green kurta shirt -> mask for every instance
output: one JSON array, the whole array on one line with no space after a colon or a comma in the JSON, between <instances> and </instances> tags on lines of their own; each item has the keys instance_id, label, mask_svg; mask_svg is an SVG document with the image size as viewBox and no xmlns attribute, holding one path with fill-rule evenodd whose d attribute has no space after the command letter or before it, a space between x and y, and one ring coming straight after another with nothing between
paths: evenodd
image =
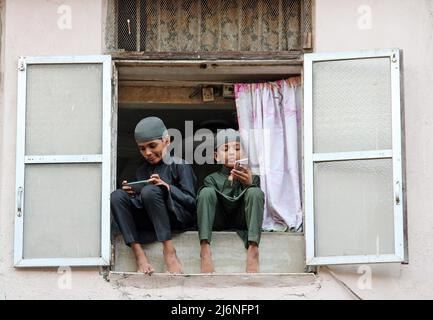
<instances>
[{"instance_id":1,"label":"green kurta shirt","mask_svg":"<svg viewBox=\"0 0 433 320\"><path fill-rule=\"evenodd\" d=\"M246 207L246 197L248 194L247 190L257 189L260 190L260 176L252 175L252 184L247 186L243 185L240 181L236 179L232 181L228 180L231 169L227 168L223 166L220 170L209 175L205 178L203 188L210 188L215 190L218 205L212 202L212 196L208 199L199 192L198 201L198 212L199 234L200 240L205 239L210 242L215 219L219 220L218 224L220 229L222 221L226 221L228 229L227 230L231 229L232 222L239 227L235 227L238 234L242 239L247 249L250 241L259 244L263 217L263 193L257 193L257 198L251 200L251 194L248 199L248 204ZM245 229L238 226L243 224L242 219L245 224ZM220 209L225 211L221 213ZM242 209L246 211L239 211ZM219 216L218 219L215 215Z\"/></svg>"},{"instance_id":2,"label":"green kurta shirt","mask_svg":"<svg viewBox=\"0 0 433 320\"><path fill-rule=\"evenodd\" d=\"M242 196L246 190L250 187L260 187L260 177L256 175L252 175L252 184L248 186L244 186L239 180L235 179L233 181L229 181L228 178L230 174L231 169L223 166L220 170L209 175L204 179L204 183L203 187L210 187L214 188L217 192L219 196L220 200L224 201L224 206L233 207L233 204L237 202Z\"/></svg>"}]
</instances>

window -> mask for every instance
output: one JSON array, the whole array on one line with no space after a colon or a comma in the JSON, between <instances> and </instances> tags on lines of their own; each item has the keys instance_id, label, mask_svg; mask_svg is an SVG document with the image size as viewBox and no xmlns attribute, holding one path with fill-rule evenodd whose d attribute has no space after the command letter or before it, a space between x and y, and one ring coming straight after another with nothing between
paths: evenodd
<instances>
[{"instance_id":1,"label":"window","mask_svg":"<svg viewBox=\"0 0 433 320\"><path fill-rule=\"evenodd\" d=\"M402 113L400 81L401 52L397 49L368 52L305 54L304 69L304 155L306 264L311 265L345 264L407 261L407 251L405 221L404 164L402 142ZM111 76L116 82L117 72L112 68L110 56L86 56L82 57L28 57L19 59L18 84L16 207L15 240L15 266L106 265L110 264L110 217L109 198L115 176L117 132L113 132L117 126L117 82L111 96ZM134 67L136 76L143 69L143 74L153 79L147 68ZM200 68L196 62L202 78L207 79L206 69Z\"/></svg>"},{"instance_id":2,"label":"window","mask_svg":"<svg viewBox=\"0 0 433 320\"><path fill-rule=\"evenodd\" d=\"M112 51L133 51L149 53L174 52L182 53L230 52L233 56L235 52L286 52L293 51L297 52L311 48L311 0L184 0L180 1L168 0L147 1L143 0L110 1L106 33L107 50Z\"/></svg>"},{"instance_id":3,"label":"window","mask_svg":"<svg viewBox=\"0 0 433 320\"><path fill-rule=\"evenodd\" d=\"M404 215L402 141L400 90L400 51L396 49L370 52L315 54L305 55L304 71L305 77L304 107L305 185L305 214L307 257L307 264L312 265L385 262L403 262L405 258Z\"/></svg>"},{"instance_id":4,"label":"window","mask_svg":"<svg viewBox=\"0 0 433 320\"><path fill-rule=\"evenodd\" d=\"M20 267L32 266L89 265L108 265L110 254L109 226L110 222L109 202L110 186L111 140L111 58L107 56L85 56L83 57L23 57L19 59L18 84L16 206L15 235L15 266Z\"/></svg>"},{"instance_id":5,"label":"window","mask_svg":"<svg viewBox=\"0 0 433 320\"><path fill-rule=\"evenodd\" d=\"M186 63L182 61L116 61L119 76L118 127L117 133L118 141L118 153L117 180L119 187L122 180L135 180L135 171L143 160L137 149L134 139L134 128L139 120L147 116L159 116L169 129L178 129L182 137L176 135L172 145L183 145L175 150L175 154L182 157L192 164L200 187L207 175L219 169L219 165L203 164L189 151L188 145L192 142L193 134L202 129L216 130L229 127L238 128L235 97L224 97L223 84L235 83L275 81L293 76L299 76L302 71L302 63L295 66L291 62L279 61L265 62L217 61L207 62L207 68L202 67L206 62L193 61ZM303 233L275 233L267 232L262 236L260 258L262 262L260 267L262 272L290 272L303 273L305 268L305 248ZM212 244L214 255L220 257L214 261L218 272L244 272L244 247L240 238L234 232L215 232L216 241ZM186 273L200 273L200 247L197 241L198 234L194 232L172 236ZM135 260L129 247L125 245L121 234L116 236L116 229L112 228L112 234L115 239L114 246L114 262L111 269L114 272L135 272ZM164 263L159 244L145 246L146 253L158 272L165 272ZM201 87L207 84L214 88L214 101L203 102ZM193 121L193 129L189 127L185 121ZM233 250L227 251L227 243L232 244ZM196 148L202 142L196 141L192 145ZM213 159L213 151L207 154ZM282 253L276 256L276 250Z\"/></svg>"}]
</instances>

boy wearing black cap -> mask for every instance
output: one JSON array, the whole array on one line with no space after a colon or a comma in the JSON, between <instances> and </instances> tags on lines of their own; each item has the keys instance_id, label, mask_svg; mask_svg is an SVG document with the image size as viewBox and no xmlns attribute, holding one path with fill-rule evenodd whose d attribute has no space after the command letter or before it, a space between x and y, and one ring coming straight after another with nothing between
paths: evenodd
<instances>
[{"instance_id":1,"label":"boy wearing black cap","mask_svg":"<svg viewBox=\"0 0 433 320\"><path fill-rule=\"evenodd\" d=\"M194 224L196 207L196 178L190 165L186 164L184 160L174 158L167 152L167 148L170 143L168 132L162 120L156 117L148 117L141 120L135 128L135 138L140 152L146 161L136 172L136 180L148 180L149 184L144 186L137 194L126 181L122 181L122 189L115 190L111 195L111 210L123 236L125 243L132 248L136 259L137 267L137 272L142 272L149 275L154 272L154 268L149 262L141 245L157 241L162 242L164 259L167 267L167 271L171 273L182 273L182 267L171 239L171 233L172 229L181 230Z\"/></svg>"},{"instance_id":2,"label":"boy wearing black cap","mask_svg":"<svg viewBox=\"0 0 433 320\"><path fill-rule=\"evenodd\" d=\"M235 167L235 161L240 159L241 155L240 135L234 129L220 130L216 136L215 160L223 165L220 171L215 172L207 176L204 181L204 185L199 192L197 206L197 212L200 244L201 248L201 273L214 273L210 244L211 242L212 230L236 229L243 240L247 251L246 272L259 272L259 253L258 248L260 240L264 206L264 194L260 188L260 180L258 176L252 174L250 169L245 166Z\"/></svg>"}]
</instances>

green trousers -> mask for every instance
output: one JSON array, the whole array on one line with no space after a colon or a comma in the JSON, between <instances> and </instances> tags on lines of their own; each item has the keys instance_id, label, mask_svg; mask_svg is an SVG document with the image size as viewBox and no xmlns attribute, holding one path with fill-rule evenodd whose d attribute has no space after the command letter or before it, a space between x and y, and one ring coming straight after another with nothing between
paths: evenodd
<instances>
[{"instance_id":1,"label":"green trousers","mask_svg":"<svg viewBox=\"0 0 433 320\"><path fill-rule=\"evenodd\" d=\"M248 248L249 242L255 242L258 246L260 241L264 207L264 193L260 188L256 187L247 188L241 195L235 198L229 197L211 187L203 187L200 191L198 197L197 207L199 236L200 240L207 240L210 244L213 230L236 230L238 234L244 242L246 248Z\"/></svg>"}]
</instances>

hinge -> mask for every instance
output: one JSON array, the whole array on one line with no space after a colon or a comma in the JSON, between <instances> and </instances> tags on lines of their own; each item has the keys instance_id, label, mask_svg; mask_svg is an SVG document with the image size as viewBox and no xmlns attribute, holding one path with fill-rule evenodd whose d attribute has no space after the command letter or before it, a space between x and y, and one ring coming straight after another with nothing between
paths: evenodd
<instances>
[{"instance_id":1,"label":"hinge","mask_svg":"<svg viewBox=\"0 0 433 320\"><path fill-rule=\"evenodd\" d=\"M303 38L303 49L312 49L312 33L310 32L305 32Z\"/></svg>"},{"instance_id":2,"label":"hinge","mask_svg":"<svg viewBox=\"0 0 433 320\"><path fill-rule=\"evenodd\" d=\"M318 266L305 266L304 271L306 273L312 273L317 274L318 272Z\"/></svg>"},{"instance_id":3,"label":"hinge","mask_svg":"<svg viewBox=\"0 0 433 320\"><path fill-rule=\"evenodd\" d=\"M23 57L19 57L18 64L18 70L20 71L24 71L25 69L25 58Z\"/></svg>"},{"instance_id":4,"label":"hinge","mask_svg":"<svg viewBox=\"0 0 433 320\"><path fill-rule=\"evenodd\" d=\"M112 243L111 248L111 256L110 267L113 268L114 268L115 264L115 247Z\"/></svg>"},{"instance_id":5,"label":"hinge","mask_svg":"<svg viewBox=\"0 0 433 320\"><path fill-rule=\"evenodd\" d=\"M103 279L108 282L110 282L109 276L110 274L110 269L111 268L107 267L104 266L100 268L100 275L102 275Z\"/></svg>"}]
</instances>

